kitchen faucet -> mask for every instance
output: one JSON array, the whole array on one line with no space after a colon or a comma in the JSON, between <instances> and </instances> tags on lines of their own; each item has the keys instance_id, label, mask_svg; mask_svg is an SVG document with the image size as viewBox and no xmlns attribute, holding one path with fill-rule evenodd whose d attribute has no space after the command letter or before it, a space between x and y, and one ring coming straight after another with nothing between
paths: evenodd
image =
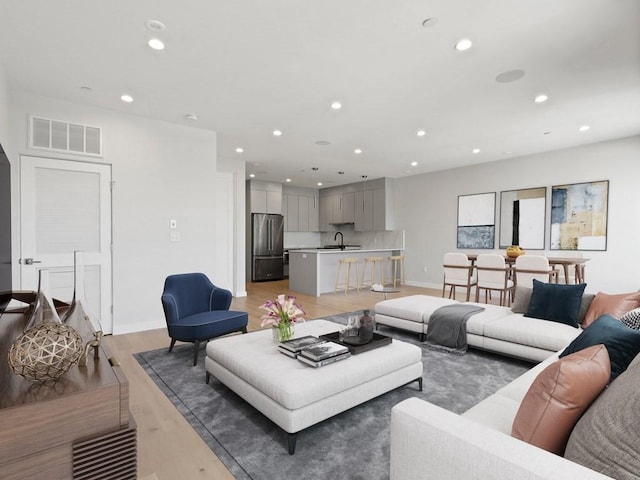
<instances>
[{"instance_id":1,"label":"kitchen faucet","mask_svg":"<svg viewBox=\"0 0 640 480\"><path fill-rule=\"evenodd\" d=\"M342 232L339 231L338 230L334 236L334 241L336 241L339 234L341 239L340 242L340 249L343 250L345 249L343 236Z\"/></svg>"}]
</instances>

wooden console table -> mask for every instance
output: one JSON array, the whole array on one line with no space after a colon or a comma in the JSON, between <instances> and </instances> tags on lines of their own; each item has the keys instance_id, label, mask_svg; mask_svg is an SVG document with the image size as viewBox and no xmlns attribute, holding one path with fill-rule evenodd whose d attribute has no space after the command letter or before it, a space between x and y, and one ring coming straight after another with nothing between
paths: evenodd
<instances>
[{"instance_id":1,"label":"wooden console table","mask_svg":"<svg viewBox=\"0 0 640 480\"><path fill-rule=\"evenodd\" d=\"M13 374L8 366L7 354L12 342L23 329L26 320L23 309L3 313L0 319L0 433L0 479L135 479L137 458L136 427L128 405L128 381L104 345L100 350L100 358L96 360L90 355L86 367L75 366L54 383L35 384ZM23 292L13 297L26 301L31 297Z\"/></svg>"}]
</instances>

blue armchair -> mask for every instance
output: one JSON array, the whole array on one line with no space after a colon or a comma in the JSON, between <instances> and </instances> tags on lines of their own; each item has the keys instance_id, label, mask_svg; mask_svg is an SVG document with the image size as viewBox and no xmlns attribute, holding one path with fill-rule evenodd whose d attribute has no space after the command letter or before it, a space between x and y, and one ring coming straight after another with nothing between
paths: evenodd
<instances>
[{"instance_id":1,"label":"blue armchair","mask_svg":"<svg viewBox=\"0 0 640 480\"><path fill-rule=\"evenodd\" d=\"M198 353L200 341L205 341L215 337L238 331L247 333L248 313L228 310L231 304L232 296L230 291L217 287L203 273L174 274L166 278L161 299L171 341L169 352L173 349L176 341L194 342L193 365L197 364Z\"/></svg>"}]
</instances>

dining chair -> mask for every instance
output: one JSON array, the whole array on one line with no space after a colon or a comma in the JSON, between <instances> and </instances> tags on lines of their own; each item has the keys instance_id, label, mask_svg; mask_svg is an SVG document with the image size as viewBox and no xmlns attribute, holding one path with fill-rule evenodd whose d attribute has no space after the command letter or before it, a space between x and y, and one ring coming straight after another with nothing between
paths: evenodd
<instances>
[{"instance_id":1,"label":"dining chair","mask_svg":"<svg viewBox=\"0 0 640 480\"><path fill-rule=\"evenodd\" d=\"M488 299L491 291L496 291L500 293L499 301L501 306L510 306L514 294L515 286L514 282L510 278L511 268L507 264L503 255L495 254L479 254L476 259L476 266L477 280L475 301L479 302L480 290L485 290L485 303L488 303Z\"/></svg>"},{"instance_id":2,"label":"dining chair","mask_svg":"<svg viewBox=\"0 0 640 480\"><path fill-rule=\"evenodd\" d=\"M514 268L513 266L515 285L531 288L533 288L533 279L546 283L558 283L558 271L554 269L550 266L549 261L545 256L524 254L516 258Z\"/></svg>"},{"instance_id":3,"label":"dining chair","mask_svg":"<svg viewBox=\"0 0 640 480\"><path fill-rule=\"evenodd\" d=\"M446 288L450 286L448 299L456 299L456 287L462 287L466 289L466 302L470 300L471 287L476 285L477 281L475 270L466 254L454 252L445 253L443 260L444 275L442 297L445 297Z\"/></svg>"}]
</instances>

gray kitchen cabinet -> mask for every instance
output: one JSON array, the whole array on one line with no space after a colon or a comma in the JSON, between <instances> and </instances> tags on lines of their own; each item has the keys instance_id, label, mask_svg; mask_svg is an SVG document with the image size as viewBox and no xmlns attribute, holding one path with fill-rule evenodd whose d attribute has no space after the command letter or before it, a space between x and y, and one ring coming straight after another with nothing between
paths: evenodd
<instances>
[{"instance_id":1,"label":"gray kitchen cabinet","mask_svg":"<svg viewBox=\"0 0 640 480\"><path fill-rule=\"evenodd\" d=\"M249 180L247 184L249 203L249 211L253 213L283 214L282 197L282 185L274 182L268 182Z\"/></svg>"},{"instance_id":2,"label":"gray kitchen cabinet","mask_svg":"<svg viewBox=\"0 0 640 480\"><path fill-rule=\"evenodd\" d=\"M319 215L319 203L317 191L313 189L290 187L285 186L283 190L283 213L285 216L285 231L292 232L302 232L319 231L320 226Z\"/></svg>"}]
</instances>

